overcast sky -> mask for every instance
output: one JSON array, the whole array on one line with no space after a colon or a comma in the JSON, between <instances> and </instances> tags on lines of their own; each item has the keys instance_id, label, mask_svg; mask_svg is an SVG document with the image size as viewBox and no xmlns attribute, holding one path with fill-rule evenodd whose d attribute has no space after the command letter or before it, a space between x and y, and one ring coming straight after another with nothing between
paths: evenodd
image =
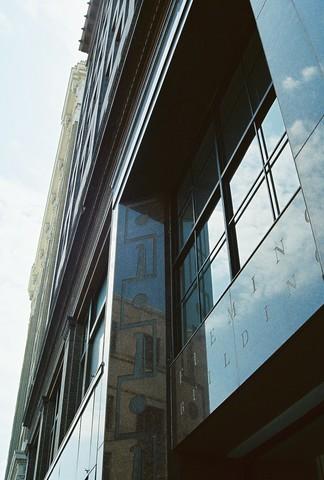
<instances>
[{"instance_id":1,"label":"overcast sky","mask_svg":"<svg viewBox=\"0 0 324 480\"><path fill-rule=\"evenodd\" d=\"M0 450L0 480L4 476L17 392L27 330L30 307L27 290L30 271L35 257L37 243L60 131L60 120L64 98L71 67L85 56L78 51L78 44L87 8L86 0L12 0L0 3L0 34L1 56L0 95L0 250Z\"/></svg>"}]
</instances>

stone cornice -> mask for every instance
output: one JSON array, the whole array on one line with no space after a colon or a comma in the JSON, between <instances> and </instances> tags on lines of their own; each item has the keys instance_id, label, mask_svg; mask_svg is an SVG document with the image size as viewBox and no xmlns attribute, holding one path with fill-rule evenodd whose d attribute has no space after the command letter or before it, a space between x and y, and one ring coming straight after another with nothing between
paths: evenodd
<instances>
[{"instance_id":1,"label":"stone cornice","mask_svg":"<svg viewBox=\"0 0 324 480\"><path fill-rule=\"evenodd\" d=\"M90 0L87 13L85 16L85 23L82 29L82 35L80 41L79 50L85 53L89 53L89 48L91 43L92 37L93 32L98 11L100 4L100 0Z\"/></svg>"}]
</instances>

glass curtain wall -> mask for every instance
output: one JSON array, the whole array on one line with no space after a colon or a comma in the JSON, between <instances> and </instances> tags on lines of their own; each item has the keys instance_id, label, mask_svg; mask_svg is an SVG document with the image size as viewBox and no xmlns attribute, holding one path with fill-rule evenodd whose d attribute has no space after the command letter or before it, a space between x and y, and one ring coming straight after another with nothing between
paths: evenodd
<instances>
[{"instance_id":1,"label":"glass curtain wall","mask_svg":"<svg viewBox=\"0 0 324 480\"><path fill-rule=\"evenodd\" d=\"M177 194L176 205L178 230L177 241L177 254L174 264L175 277L177 281L177 296L176 313L177 325L181 324L176 342L176 351L183 346L217 303L228 286L248 260L299 188L299 182L287 135L259 39L256 33L248 46L234 74L222 101L214 113L214 118L193 159Z\"/></svg>"}]
</instances>

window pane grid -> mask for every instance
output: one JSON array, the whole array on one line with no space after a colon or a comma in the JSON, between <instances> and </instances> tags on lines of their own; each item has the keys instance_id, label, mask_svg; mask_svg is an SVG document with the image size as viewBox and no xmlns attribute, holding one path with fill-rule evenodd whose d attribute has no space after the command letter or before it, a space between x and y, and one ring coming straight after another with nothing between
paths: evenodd
<instances>
[{"instance_id":1,"label":"window pane grid","mask_svg":"<svg viewBox=\"0 0 324 480\"><path fill-rule=\"evenodd\" d=\"M275 96L271 80L260 44L258 59L244 58L232 80L230 88L234 85L234 94L230 90L225 93L223 102L219 108L219 128L215 128L213 149L211 143L199 147L198 152L206 152L199 161L202 169L197 171L197 152L193 157L183 190L189 191L191 212L189 216L190 228L181 238L180 225L181 216L178 212L180 249L174 263L178 293L175 308L181 321L180 335L183 345L190 337L218 302L233 279L258 247L299 188L299 184L279 106ZM200 184L200 175L204 173L207 164L201 195L197 201L196 185ZM183 203L181 213L183 217L188 204ZM213 186L207 174L213 171ZM212 130L209 128L204 140L209 137ZM285 181L285 175L291 178L290 182ZM214 167L209 170L211 158ZM220 211L219 219L216 212L219 207ZM265 62L260 67L257 62Z\"/></svg>"}]
</instances>

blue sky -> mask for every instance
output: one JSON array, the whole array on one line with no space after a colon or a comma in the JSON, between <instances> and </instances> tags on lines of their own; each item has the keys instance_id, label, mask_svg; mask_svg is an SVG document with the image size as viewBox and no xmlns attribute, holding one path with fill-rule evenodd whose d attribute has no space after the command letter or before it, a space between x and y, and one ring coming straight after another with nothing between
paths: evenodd
<instances>
[{"instance_id":1,"label":"blue sky","mask_svg":"<svg viewBox=\"0 0 324 480\"><path fill-rule=\"evenodd\" d=\"M66 88L71 67L81 59L85 59L85 55L78 51L78 44L87 8L86 0L10 0L10 2L0 2L0 33L1 55L0 98L0 243L0 375L1 382L0 397L0 479L4 478L4 474L28 323L30 308L27 290L30 271L34 260L43 212L60 132L60 120Z\"/></svg>"}]
</instances>

